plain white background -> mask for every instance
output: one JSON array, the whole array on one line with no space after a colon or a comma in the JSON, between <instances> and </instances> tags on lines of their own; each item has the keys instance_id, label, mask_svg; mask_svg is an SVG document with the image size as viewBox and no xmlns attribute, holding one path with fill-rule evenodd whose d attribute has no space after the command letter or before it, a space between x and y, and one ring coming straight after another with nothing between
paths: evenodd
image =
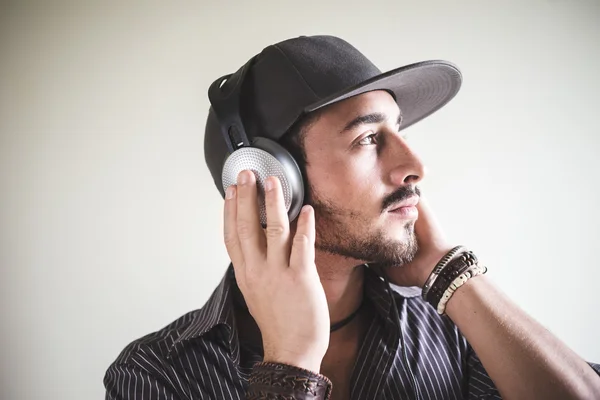
<instances>
[{"instance_id":1,"label":"plain white background","mask_svg":"<svg viewBox=\"0 0 600 400\"><path fill-rule=\"evenodd\" d=\"M213 79L233 71L268 44L299 35L334 34L349 40L384 70L427 59L447 59L459 65L465 77L460 94L443 110L405 131L430 168L424 188L449 237L472 248L487 264L497 283L519 304L587 360L600 362L598 295L600 219L599 101L600 85L600 3L593 1L363 1L267 1L159 2L3 2L0 8L0 231L1 299L0 398L5 399L61 399L104 398L102 381L105 370L128 342L162 327L187 311L200 308L220 279L229 261L221 237L222 200L213 185L203 159L203 132L208 102L206 91Z\"/></svg>"}]
</instances>

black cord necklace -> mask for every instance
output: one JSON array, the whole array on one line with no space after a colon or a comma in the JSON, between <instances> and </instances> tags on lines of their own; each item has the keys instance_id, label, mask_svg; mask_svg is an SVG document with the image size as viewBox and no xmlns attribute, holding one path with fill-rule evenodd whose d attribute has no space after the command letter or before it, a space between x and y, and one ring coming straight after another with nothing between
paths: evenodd
<instances>
[{"instance_id":1,"label":"black cord necklace","mask_svg":"<svg viewBox=\"0 0 600 400\"><path fill-rule=\"evenodd\" d=\"M361 305L351 314L347 317L341 321L331 325L330 329L330 333L331 333L340 329L350 323L358 314L362 307L362 302Z\"/></svg>"}]
</instances>

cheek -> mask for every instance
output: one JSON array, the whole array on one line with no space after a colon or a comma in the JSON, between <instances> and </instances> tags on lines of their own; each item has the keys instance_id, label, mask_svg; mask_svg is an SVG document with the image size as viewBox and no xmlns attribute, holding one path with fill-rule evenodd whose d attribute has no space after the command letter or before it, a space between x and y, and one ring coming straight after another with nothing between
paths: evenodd
<instances>
[{"instance_id":1,"label":"cheek","mask_svg":"<svg viewBox=\"0 0 600 400\"><path fill-rule=\"evenodd\" d=\"M367 207L368 204L381 202L381 186L377 168L365 168L360 162L360 160L353 160L348 162L333 161L323 162L318 165L314 164L307 169L309 181L317 194L326 199L336 202L342 201L347 205L358 203L363 207Z\"/></svg>"}]
</instances>

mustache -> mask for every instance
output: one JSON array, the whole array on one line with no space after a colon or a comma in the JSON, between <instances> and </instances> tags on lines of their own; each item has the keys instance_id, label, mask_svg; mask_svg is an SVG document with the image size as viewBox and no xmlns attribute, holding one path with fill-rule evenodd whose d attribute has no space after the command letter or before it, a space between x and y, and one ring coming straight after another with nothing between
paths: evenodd
<instances>
[{"instance_id":1,"label":"mustache","mask_svg":"<svg viewBox=\"0 0 600 400\"><path fill-rule=\"evenodd\" d=\"M421 192L419 186L402 186L392 193L385 198L382 203L382 212L383 212L392 205L407 199L413 196L421 196Z\"/></svg>"}]
</instances>

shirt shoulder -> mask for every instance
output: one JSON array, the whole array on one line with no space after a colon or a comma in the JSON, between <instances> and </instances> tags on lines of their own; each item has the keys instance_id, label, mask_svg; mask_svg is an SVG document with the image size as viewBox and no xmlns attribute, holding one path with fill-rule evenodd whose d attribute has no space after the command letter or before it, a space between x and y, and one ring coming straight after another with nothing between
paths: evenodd
<instances>
[{"instance_id":1,"label":"shirt shoulder","mask_svg":"<svg viewBox=\"0 0 600 400\"><path fill-rule=\"evenodd\" d=\"M245 383L239 377L232 354L230 321L232 317L229 270L202 308L188 312L162 328L132 341L126 345L107 369L104 379L107 399L121 399L146 398L148 390L152 390L151 398L203 399L241 398Z\"/></svg>"},{"instance_id":2,"label":"shirt shoulder","mask_svg":"<svg viewBox=\"0 0 600 400\"><path fill-rule=\"evenodd\" d=\"M163 357L168 358L173 346L181 336L193 324L201 310L194 310L183 315L157 331L142 336L128 343L118 355L112 364L127 363L132 363L142 355L152 354L155 357Z\"/></svg>"}]
</instances>

